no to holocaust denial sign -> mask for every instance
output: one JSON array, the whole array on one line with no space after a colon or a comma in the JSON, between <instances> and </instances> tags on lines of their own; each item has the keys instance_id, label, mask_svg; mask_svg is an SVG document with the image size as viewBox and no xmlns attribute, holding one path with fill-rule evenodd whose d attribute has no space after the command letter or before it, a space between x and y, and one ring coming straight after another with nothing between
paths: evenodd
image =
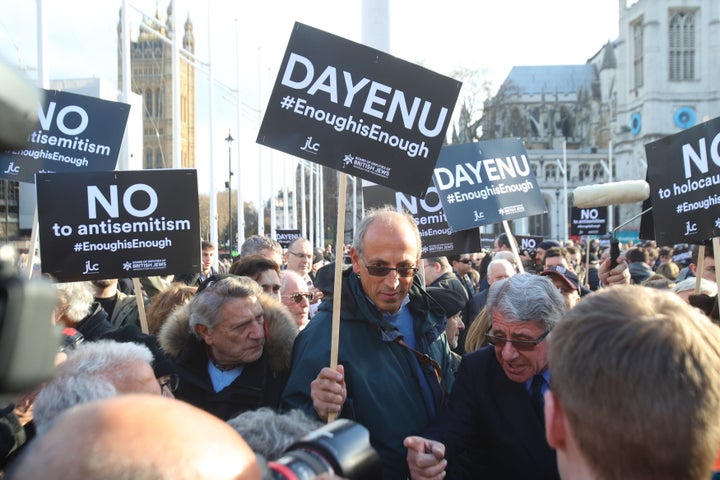
<instances>
[{"instance_id":1,"label":"no to holocaust denial sign","mask_svg":"<svg viewBox=\"0 0 720 480\"><path fill-rule=\"evenodd\" d=\"M659 245L670 245L680 243L700 243L708 238L720 236L720 117L694 127L645 145L648 168L647 180L650 186L653 219L656 239Z\"/></svg>"},{"instance_id":2,"label":"no to holocaust denial sign","mask_svg":"<svg viewBox=\"0 0 720 480\"><path fill-rule=\"evenodd\" d=\"M144 170L134 171L37 174L37 198L42 271L62 281L74 281L162 275L199 270L200 238L197 175L195 170Z\"/></svg>"},{"instance_id":3,"label":"no to holocaust denial sign","mask_svg":"<svg viewBox=\"0 0 720 480\"><path fill-rule=\"evenodd\" d=\"M434 173L433 179L450 225L457 230L461 230L544 213L545 205L535 177L531 169L524 146L518 138L483 141L467 144L446 146L441 151Z\"/></svg>"},{"instance_id":4,"label":"no to holocaust denial sign","mask_svg":"<svg viewBox=\"0 0 720 480\"><path fill-rule=\"evenodd\" d=\"M422 195L429 183L461 86L460 82L399 59L382 52L296 22L257 137L258 143L412 195Z\"/></svg>"},{"instance_id":5,"label":"no to holocaust denial sign","mask_svg":"<svg viewBox=\"0 0 720 480\"><path fill-rule=\"evenodd\" d=\"M481 246L479 233L477 229L462 231L455 231L448 224L437 194L437 190L432 186L428 188L425 196L421 199L401 193L379 185L369 185L363 185L363 200L366 208L378 208L388 205L394 206L398 212L406 211L412 215L420 232L422 243L422 257L435 257L479 251Z\"/></svg>"},{"instance_id":6,"label":"no to holocaust denial sign","mask_svg":"<svg viewBox=\"0 0 720 480\"><path fill-rule=\"evenodd\" d=\"M115 169L130 108L129 104L107 101L92 97L61 91L45 90L44 102L38 105L38 124L28 138L24 148L0 152L0 178L34 184L36 173L74 172L85 171L111 171Z\"/></svg>"},{"instance_id":7,"label":"no to holocaust denial sign","mask_svg":"<svg viewBox=\"0 0 720 480\"><path fill-rule=\"evenodd\" d=\"M570 236L600 236L607 233L608 228L607 222L608 208L604 207L582 208L572 207L571 212Z\"/></svg>"}]
</instances>

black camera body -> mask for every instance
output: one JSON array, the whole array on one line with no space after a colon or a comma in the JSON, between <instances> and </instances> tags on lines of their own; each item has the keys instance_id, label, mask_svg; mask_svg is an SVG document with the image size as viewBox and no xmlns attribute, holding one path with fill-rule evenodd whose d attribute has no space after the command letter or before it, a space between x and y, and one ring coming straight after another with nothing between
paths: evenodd
<instances>
[{"instance_id":1,"label":"black camera body","mask_svg":"<svg viewBox=\"0 0 720 480\"><path fill-rule=\"evenodd\" d=\"M382 477L380 457L370 444L368 430L358 423L345 419L339 419L306 435L289 447L280 459L266 463L264 480L306 480L313 479L322 474L331 474L350 480L374 480Z\"/></svg>"}]
</instances>

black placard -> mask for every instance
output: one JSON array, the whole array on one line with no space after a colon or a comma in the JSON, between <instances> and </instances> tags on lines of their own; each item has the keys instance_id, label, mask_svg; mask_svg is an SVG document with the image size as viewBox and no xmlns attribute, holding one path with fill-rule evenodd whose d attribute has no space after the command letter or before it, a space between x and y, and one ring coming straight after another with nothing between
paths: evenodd
<instances>
[{"instance_id":1,"label":"black placard","mask_svg":"<svg viewBox=\"0 0 720 480\"><path fill-rule=\"evenodd\" d=\"M276 229L276 241L284 248L288 248L291 243L297 239L302 237L301 230L295 229Z\"/></svg>"},{"instance_id":2,"label":"black placard","mask_svg":"<svg viewBox=\"0 0 720 480\"><path fill-rule=\"evenodd\" d=\"M35 183L35 173L110 171L115 169L130 109L130 105L62 91L44 90L44 100L38 107L38 125L29 136L25 147L13 150L0 151L0 178L8 179L27 183Z\"/></svg>"},{"instance_id":3,"label":"black placard","mask_svg":"<svg viewBox=\"0 0 720 480\"><path fill-rule=\"evenodd\" d=\"M135 171L37 174L37 198L42 271L61 281L73 281L163 275L200 270L200 238L197 175L195 170L144 170Z\"/></svg>"},{"instance_id":4,"label":"black placard","mask_svg":"<svg viewBox=\"0 0 720 480\"><path fill-rule=\"evenodd\" d=\"M258 143L412 195L421 196L428 185L461 87L460 82L371 48L296 22L293 30L257 138Z\"/></svg>"},{"instance_id":5,"label":"black placard","mask_svg":"<svg viewBox=\"0 0 720 480\"><path fill-rule=\"evenodd\" d=\"M571 215L570 236L600 236L606 234L608 229L607 225L608 207L579 208L572 206Z\"/></svg>"},{"instance_id":6,"label":"black placard","mask_svg":"<svg viewBox=\"0 0 720 480\"><path fill-rule=\"evenodd\" d=\"M364 204L366 208L377 208L387 205L392 205L398 211L406 211L413 216L420 232L422 243L422 257L434 257L473 252L479 252L481 248L479 231L475 229L462 231L456 231L448 225L436 191L434 187L429 187L423 199L394 191L386 187L378 185L363 185L363 192Z\"/></svg>"},{"instance_id":7,"label":"black placard","mask_svg":"<svg viewBox=\"0 0 720 480\"><path fill-rule=\"evenodd\" d=\"M539 214L545 213L545 204L522 142L517 138L482 141L473 143L447 146L442 149L433 176L434 184L438 191L449 223L456 231Z\"/></svg>"},{"instance_id":8,"label":"black placard","mask_svg":"<svg viewBox=\"0 0 720 480\"><path fill-rule=\"evenodd\" d=\"M645 145L648 168L647 180L650 186L652 213L656 241L660 245L671 245L679 243L700 243L704 240L720 235L720 160L720 117L694 127Z\"/></svg>"}]
</instances>

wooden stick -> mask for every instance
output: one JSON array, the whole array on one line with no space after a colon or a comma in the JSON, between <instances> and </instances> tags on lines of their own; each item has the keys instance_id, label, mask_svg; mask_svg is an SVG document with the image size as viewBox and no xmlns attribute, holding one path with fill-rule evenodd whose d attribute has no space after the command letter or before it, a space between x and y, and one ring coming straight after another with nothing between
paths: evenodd
<instances>
[{"instance_id":1,"label":"wooden stick","mask_svg":"<svg viewBox=\"0 0 720 480\"><path fill-rule=\"evenodd\" d=\"M703 245L699 245L696 267L696 279L694 292L695 296L699 294L701 290L702 272L704 268L705 246Z\"/></svg>"},{"instance_id":2,"label":"wooden stick","mask_svg":"<svg viewBox=\"0 0 720 480\"><path fill-rule=\"evenodd\" d=\"M145 307L143 299L143 293L142 286L140 282L139 278L135 277L132 280L135 294L138 311L138 317L140 322L140 326L143 333L147 334L149 333L149 329L146 317Z\"/></svg>"},{"instance_id":3,"label":"wooden stick","mask_svg":"<svg viewBox=\"0 0 720 480\"><path fill-rule=\"evenodd\" d=\"M508 222L503 219L502 223L509 242L511 246L511 249L517 265L518 273L525 273L523 265L519 255L517 244L514 236L510 230Z\"/></svg>"},{"instance_id":4,"label":"wooden stick","mask_svg":"<svg viewBox=\"0 0 720 480\"><path fill-rule=\"evenodd\" d=\"M345 221L347 178L346 174L342 172L338 172L339 178L336 235L336 251L333 295L332 327L330 361L330 368L334 370L338 364L339 342L340 316L341 310L341 293L342 283L344 240ZM329 412L327 421L329 423L335 420L338 415L334 412Z\"/></svg>"},{"instance_id":5,"label":"wooden stick","mask_svg":"<svg viewBox=\"0 0 720 480\"><path fill-rule=\"evenodd\" d=\"M717 273L720 269L720 237L714 237L712 241L714 252L714 262L715 266L716 284L718 285L718 289L720 292L720 278ZM716 302L718 301L716 297Z\"/></svg>"},{"instance_id":6,"label":"wooden stick","mask_svg":"<svg viewBox=\"0 0 720 480\"><path fill-rule=\"evenodd\" d=\"M39 222L37 205L34 210L33 227L32 225L31 237L28 252L26 267L26 274L28 279L32 278L34 264L35 254L35 250L37 245L37 241L39 226Z\"/></svg>"}]
</instances>

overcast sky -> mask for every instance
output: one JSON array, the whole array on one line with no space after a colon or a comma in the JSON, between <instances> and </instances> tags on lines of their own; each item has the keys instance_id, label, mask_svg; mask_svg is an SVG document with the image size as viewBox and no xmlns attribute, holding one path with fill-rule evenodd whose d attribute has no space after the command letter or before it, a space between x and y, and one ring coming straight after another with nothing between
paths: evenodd
<instances>
[{"instance_id":1,"label":"overcast sky","mask_svg":"<svg viewBox=\"0 0 720 480\"><path fill-rule=\"evenodd\" d=\"M389 53L445 75L460 67L483 72L497 89L513 65L544 65L583 64L608 41L617 38L619 0L446 0L389 0ZM248 179L257 177L258 149L254 143L259 123L258 113L269 93L293 25L297 21L355 41L361 42L361 0L265 0L261 2L213 0L209 13L207 2L202 0L175 0L181 24L190 16L194 25L196 54L203 62L211 61L216 79L233 88L239 84L244 107L243 122L238 133L232 98L221 89L216 92L217 117L213 122L216 132L203 134L201 125L208 124L207 119L198 117L198 159L208 158L211 142L214 154L226 166L227 144L223 141L229 127L240 140L240 156L248 161L242 169ZM46 63L50 79L98 77L117 83L117 26L121 0L44 0L47 29ZM29 78L37 78L37 53L36 0L0 0L0 58L26 70ZM132 36L137 37L140 12L153 16L158 7L164 20L169 0L131 0ZM209 191L211 182L199 164L200 191ZM226 169L219 168L213 185L220 190L227 176ZM202 96L207 90L207 75L199 74L197 88ZM255 200L257 180L243 188L248 192L246 199ZM236 80L237 60L240 64L241 80ZM276 161L285 155L273 154ZM209 41L213 46L212 54L208 50ZM208 114L198 109L199 117Z\"/></svg>"}]
</instances>

